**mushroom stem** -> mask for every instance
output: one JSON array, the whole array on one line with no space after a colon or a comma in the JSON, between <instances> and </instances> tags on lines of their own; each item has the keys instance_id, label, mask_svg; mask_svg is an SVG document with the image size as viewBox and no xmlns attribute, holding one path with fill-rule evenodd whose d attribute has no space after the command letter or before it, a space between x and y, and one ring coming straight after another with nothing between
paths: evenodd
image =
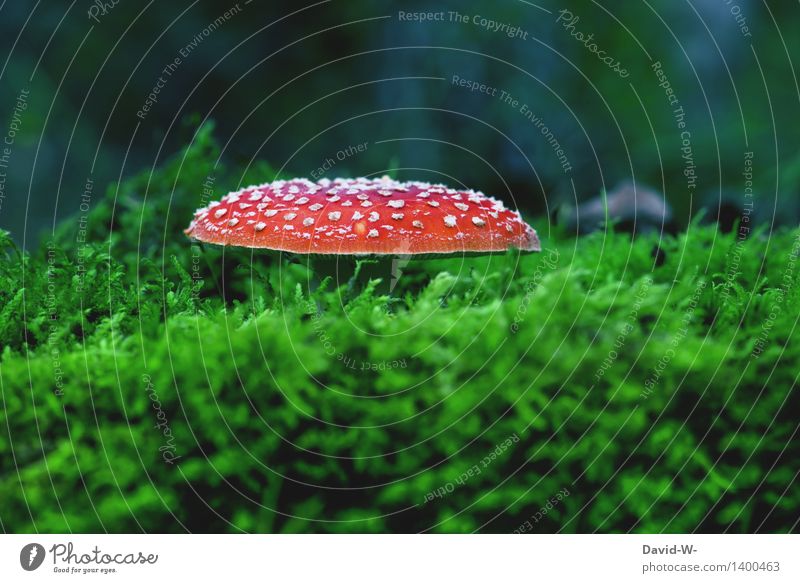
<instances>
[{"instance_id":1,"label":"mushroom stem","mask_svg":"<svg viewBox=\"0 0 800 583\"><path fill-rule=\"evenodd\" d=\"M392 267L394 258L390 256L385 257L376 257L359 261L358 271L354 276L354 283L358 282L364 285L368 284L370 280L380 280L379 284L375 286L374 290L377 295L391 295L394 286L392 284Z\"/></svg>"},{"instance_id":2,"label":"mushroom stem","mask_svg":"<svg viewBox=\"0 0 800 583\"><path fill-rule=\"evenodd\" d=\"M350 291L363 289L371 280L380 279L380 283L374 288L377 295L391 295L394 263L395 258L390 256L358 259L346 256L333 255L310 258L309 263L312 273L312 277L310 281L310 292L316 291L327 276L332 278L334 288L346 283Z\"/></svg>"},{"instance_id":3,"label":"mushroom stem","mask_svg":"<svg viewBox=\"0 0 800 583\"><path fill-rule=\"evenodd\" d=\"M320 286L327 276L332 278L335 286L337 281L337 270L338 256L308 256L308 265L311 275L309 282L309 292L315 292Z\"/></svg>"}]
</instances>

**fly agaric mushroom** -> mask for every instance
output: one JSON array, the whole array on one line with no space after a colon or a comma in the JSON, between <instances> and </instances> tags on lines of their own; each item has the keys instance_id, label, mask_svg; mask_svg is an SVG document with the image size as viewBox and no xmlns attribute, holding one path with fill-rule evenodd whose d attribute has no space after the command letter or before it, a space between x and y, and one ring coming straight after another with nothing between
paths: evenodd
<instances>
[{"instance_id":1,"label":"fly agaric mushroom","mask_svg":"<svg viewBox=\"0 0 800 583\"><path fill-rule=\"evenodd\" d=\"M472 190L463 191L423 182L399 182L385 177L380 179L324 179L314 182L304 179L281 180L233 192L197 211L185 233L194 240L219 245L266 249L301 254L331 256L438 256L454 254L481 254L505 251L511 247L530 252L542 250L535 229L525 223L517 212L508 209L499 201Z\"/></svg>"}]
</instances>

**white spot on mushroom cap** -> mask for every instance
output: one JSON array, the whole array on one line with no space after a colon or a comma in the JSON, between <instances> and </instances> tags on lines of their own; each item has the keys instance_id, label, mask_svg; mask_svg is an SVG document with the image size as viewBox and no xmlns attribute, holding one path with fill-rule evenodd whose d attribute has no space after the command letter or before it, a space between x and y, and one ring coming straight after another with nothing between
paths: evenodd
<instances>
[{"instance_id":1,"label":"white spot on mushroom cap","mask_svg":"<svg viewBox=\"0 0 800 583\"><path fill-rule=\"evenodd\" d=\"M459 203L454 203L454 206L458 209L465 212L469 210L469 206L467 204L458 202Z\"/></svg>"},{"instance_id":2,"label":"white spot on mushroom cap","mask_svg":"<svg viewBox=\"0 0 800 583\"><path fill-rule=\"evenodd\" d=\"M412 224L415 228L422 229L424 226L422 222L418 220L414 220L412 223Z\"/></svg>"},{"instance_id":3,"label":"white spot on mushroom cap","mask_svg":"<svg viewBox=\"0 0 800 583\"><path fill-rule=\"evenodd\" d=\"M318 203L316 203L309 206L309 210L313 211L317 211L322 209L323 207L323 205Z\"/></svg>"},{"instance_id":4,"label":"white spot on mushroom cap","mask_svg":"<svg viewBox=\"0 0 800 583\"><path fill-rule=\"evenodd\" d=\"M314 219L310 217L308 217L303 220L303 225L307 227L308 227L314 224Z\"/></svg>"},{"instance_id":5,"label":"white spot on mushroom cap","mask_svg":"<svg viewBox=\"0 0 800 583\"><path fill-rule=\"evenodd\" d=\"M298 215L295 213L288 213L283 216L284 220L285 220L289 221L294 219Z\"/></svg>"},{"instance_id":6,"label":"white spot on mushroom cap","mask_svg":"<svg viewBox=\"0 0 800 583\"><path fill-rule=\"evenodd\" d=\"M369 215L368 220L371 222L375 222L379 220L380 216L378 212L372 211Z\"/></svg>"},{"instance_id":7,"label":"white spot on mushroom cap","mask_svg":"<svg viewBox=\"0 0 800 583\"><path fill-rule=\"evenodd\" d=\"M367 233L367 237L374 238L378 237L380 235L379 234L378 230L374 229L372 229Z\"/></svg>"},{"instance_id":8,"label":"white spot on mushroom cap","mask_svg":"<svg viewBox=\"0 0 800 583\"><path fill-rule=\"evenodd\" d=\"M439 207L440 205L441 204L437 201L433 200L429 200L428 202L427 200L427 204L433 207Z\"/></svg>"},{"instance_id":9,"label":"white spot on mushroom cap","mask_svg":"<svg viewBox=\"0 0 800 583\"><path fill-rule=\"evenodd\" d=\"M396 200L391 200L387 203L389 207L400 209L398 208L403 208L405 205L405 201L401 199L394 199Z\"/></svg>"},{"instance_id":10,"label":"white spot on mushroom cap","mask_svg":"<svg viewBox=\"0 0 800 583\"><path fill-rule=\"evenodd\" d=\"M265 229L267 225L263 222L258 222L254 227L257 232L259 232Z\"/></svg>"},{"instance_id":11,"label":"white spot on mushroom cap","mask_svg":"<svg viewBox=\"0 0 800 583\"><path fill-rule=\"evenodd\" d=\"M472 217L472 223L477 226L480 227L484 227L486 223L485 222L482 218L475 216L476 217Z\"/></svg>"},{"instance_id":12,"label":"white spot on mushroom cap","mask_svg":"<svg viewBox=\"0 0 800 583\"><path fill-rule=\"evenodd\" d=\"M278 211L274 209L270 209L263 212L266 217L271 217L275 216L278 212Z\"/></svg>"},{"instance_id":13,"label":"white spot on mushroom cap","mask_svg":"<svg viewBox=\"0 0 800 583\"><path fill-rule=\"evenodd\" d=\"M444 222L446 226L451 227L455 227L456 225L456 217L452 215L448 215L444 217Z\"/></svg>"},{"instance_id":14,"label":"white spot on mushroom cap","mask_svg":"<svg viewBox=\"0 0 800 583\"><path fill-rule=\"evenodd\" d=\"M391 217L395 220L400 220L404 218L404 213L392 213Z\"/></svg>"},{"instance_id":15,"label":"white spot on mushroom cap","mask_svg":"<svg viewBox=\"0 0 800 583\"><path fill-rule=\"evenodd\" d=\"M228 221L228 225L231 227L232 227L236 226L239 222L239 219L237 218L233 218Z\"/></svg>"},{"instance_id":16,"label":"white spot on mushroom cap","mask_svg":"<svg viewBox=\"0 0 800 583\"><path fill-rule=\"evenodd\" d=\"M339 211L328 212L328 219L332 221L338 221L341 217L341 212Z\"/></svg>"},{"instance_id":17,"label":"white spot on mushroom cap","mask_svg":"<svg viewBox=\"0 0 800 583\"><path fill-rule=\"evenodd\" d=\"M218 209L214 214L216 218L220 218L226 214L228 209L226 207L224 208Z\"/></svg>"},{"instance_id":18,"label":"white spot on mushroom cap","mask_svg":"<svg viewBox=\"0 0 800 583\"><path fill-rule=\"evenodd\" d=\"M353 221L354 220L358 220L362 218L363 218L364 215L358 211L355 211L352 216Z\"/></svg>"}]
</instances>

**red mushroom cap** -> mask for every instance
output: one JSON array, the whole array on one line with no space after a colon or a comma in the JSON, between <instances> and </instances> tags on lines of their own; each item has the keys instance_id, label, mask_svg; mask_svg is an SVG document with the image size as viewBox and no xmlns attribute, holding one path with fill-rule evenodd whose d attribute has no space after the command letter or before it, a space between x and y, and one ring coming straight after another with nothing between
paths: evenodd
<instances>
[{"instance_id":1,"label":"red mushroom cap","mask_svg":"<svg viewBox=\"0 0 800 583\"><path fill-rule=\"evenodd\" d=\"M381 179L322 179L315 183L306 179L282 180L233 192L199 210L185 233L195 240L214 244L267 249L303 254L340 255L391 255L489 253L515 248L527 251L541 251L540 243L535 230L523 221L518 212L506 209L501 202L473 190L463 191L422 182L398 182L385 177Z\"/></svg>"}]
</instances>

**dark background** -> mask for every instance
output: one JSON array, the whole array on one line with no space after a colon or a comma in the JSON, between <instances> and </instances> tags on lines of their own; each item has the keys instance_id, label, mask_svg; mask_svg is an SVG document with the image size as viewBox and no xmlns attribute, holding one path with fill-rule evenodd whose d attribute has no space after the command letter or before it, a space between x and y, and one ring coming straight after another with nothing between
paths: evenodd
<instances>
[{"instance_id":1,"label":"dark background","mask_svg":"<svg viewBox=\"0 0 800 583\"><path fill-rule=\"evenodd\" d=\"M516 1L456 3L404 2L239 3L237 11L204 37L202 31L236 4L218 2L120 2L103 10L89 2L5 2L0 10L1 104L4 137L20 90L31 91L13 146L0 214L0 225L28 248L55 223L78 211L87 178L93 178L95 195L117 180L159 163L192 140L195 131L205 120L216 120L215 136L224 145L220 163L235 166L264 159L286 176L306 176L348 145L368 142L366 151L338 162L326 175L366 175L398 168L398 176L464 184L512 200L528 214L553 216L556 206L589 198L629 177L666 193L681 226L703 206L712 217L721 200L743 206L743 153L753 151L754 211L760 222L796 223L798 216L797 182L800 174L797 76L790 57L797 54L799 13L793 3L713 0L682 2L610 2L528 3ZM564 150L573 170L565 173L546 138L516 110L498 99L451 84L453 74L508 91L540 116ZM651 64L659 60L686 113L698 185L690 194L683 175L680 132ZM574 30L589 34L631 74L623 80L554 21L563 7L580 17ZM164 70L198 34L202 37L167 81L144 120L136 116ZM398 21L398 11L457 11L470 17L469 23ZM471 21L476 15L518 26L527 33L527 41L484 29ZM734 15L751 31L746 37ZM87 14L93 5L97 22Z\"/></svg>"}]
</instances>

